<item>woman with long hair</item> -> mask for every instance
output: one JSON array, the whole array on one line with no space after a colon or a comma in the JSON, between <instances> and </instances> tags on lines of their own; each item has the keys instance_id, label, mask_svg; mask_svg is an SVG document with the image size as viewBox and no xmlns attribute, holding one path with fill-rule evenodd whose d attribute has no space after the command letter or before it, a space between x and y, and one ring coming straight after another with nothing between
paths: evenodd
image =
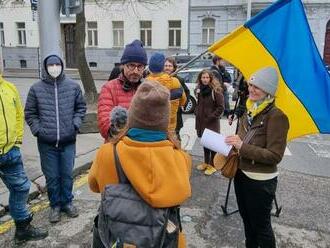
<instances>
[{"instance_id":1,"label":"woman with long hair","mask_svg":"<svg viewBox=\"0 0 330 248\"><path fill-rule=\"evenodd\" d=\"M197 99L197 105L195 111L196 119L196 123L195 127L197 132L197 136L201 137L205 129L206 128L214 131L220 133L220 117L224 109L224 102L223 91L219 83L216 79L211 71L208 70L204 70L199 73L197 80L197 85L195 90L195 94ZM197 166L198 170L204 171L205 175L211 175L216 172L216 169L214 168L213 159L216 153L204 147L204 163Z\"/></svg>"}]
</instances>

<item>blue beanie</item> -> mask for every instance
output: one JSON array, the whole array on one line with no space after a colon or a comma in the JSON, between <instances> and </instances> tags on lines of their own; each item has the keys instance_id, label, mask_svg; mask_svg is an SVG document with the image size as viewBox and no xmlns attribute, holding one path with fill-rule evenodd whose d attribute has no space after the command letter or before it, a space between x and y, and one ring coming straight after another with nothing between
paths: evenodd
<instances>
[{"instance_id":1,"label":"blue beanie","mask_svg":"<svg viewBox=\"0 0 330 248\"><path fill-rule=\"evenodd\" d=\"M47 58L46 59L45 64L46 66L51 65L57 64L62 65L61 59L57 56L56 55L52 55Z\"/></svg>"},{"instance_id":2,"label":"blue beanie","mask_svg":"<svg viewBox=\"0 0 330 248\"><path fill-rule=\"evenodd\" d=\"M151 57L149 61L149 68L150 72L155 73L159 73L163 71L165 62L165 56L161 53L155 52Z\"/></svg>"},{"instance_id":3,"label":"blue beanie","mask_svg":"<svg viewBox=\"0 0 330 248\"><path fill-rule=\"evenodd\" d=\"M131 43L126 45L125 48L125 49L121 58L121 64L125 64L131 62L142 63L140 64L146 65L147 63L147 55L142 43L140 40L135 40Z\"/></svg>"}]
</instances>

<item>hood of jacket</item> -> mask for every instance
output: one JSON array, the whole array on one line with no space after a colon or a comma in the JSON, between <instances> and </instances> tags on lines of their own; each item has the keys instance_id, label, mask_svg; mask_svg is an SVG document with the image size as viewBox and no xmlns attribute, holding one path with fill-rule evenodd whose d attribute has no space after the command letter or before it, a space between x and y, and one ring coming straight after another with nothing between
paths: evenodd
<instances>
[{"instance_id":1,"label":"hood of jacket","mask_svg":"<svg viewBox=\"0 0 330 248\"><path fill-rule=\"evenodd\" d=\"M125 137L122 141L118 143L117 148L118 155L124 171L131 184L144 200L148 202L151 206L158 207L165 207L178 205L185 201L191 194L191 189L189 180L190 174L190 157L180 150L174 149L174 145L168 140L156 142L142 142L134 141L127 137Z\"/></svg>"},{"instance_id":2,"label":"hood of jacket","mask_svg":"<svg viewBox=\"0 0 330 248\"><path fill-rule=\"evenodd\" d=\"M156 142L141 142L132 140L126 136L116 145L116 150L124 172L131 184L143 199L152 206L158 208L176 206L181 204L191 196L191 188L189 179L191 170L191 157L186 153L181 150L176 149L172 143L167 140ZM118 177L116 172L113 151L114 144L109 143L102 146L99 151L89 173L89 182L91 189L95 192L102 192L107 184L118 183Z\"/></svg>"},{"instance_id":3,"label":"hood of jacket","mask_svg":"<svg viewBox=\"0 0 330 248\"><path fill-rule=\"evenodd\" d=\"M54 83L55 81L59 82L63 80L65 76L64 71L64 64L62 59L58 55L54 54L51 54L47 56L43 61L42 79L44 81L47 83ZM61 74L55 79L52 77L50 75L47 68L46 64L48 59L53 56L58 58L60 60L62 68Z\"/></svg>"}]
</instances>

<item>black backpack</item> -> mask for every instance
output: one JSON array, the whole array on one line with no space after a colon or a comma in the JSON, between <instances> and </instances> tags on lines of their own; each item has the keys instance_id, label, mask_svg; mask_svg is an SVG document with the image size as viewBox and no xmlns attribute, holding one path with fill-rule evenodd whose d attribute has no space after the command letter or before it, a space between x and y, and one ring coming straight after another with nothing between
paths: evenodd
<instances>
[{"instance_id":1,"label":"black backpack","mask_svg":"<svg viewBox=\"0 0 330 248\"><path fill-rule=\"evenodd\" d=\"M98 230L100 238L105 247L110 248L130 247L145 248L178 248L178 243L179 233L182 229L180 219L180 211L179 207L163 208L154 208L147 204L139 195L131 185L123 170L116 151L116 146L114 146L114 156L117 173L119 180L119 184L110 184L106 186L101 199L101 204L99 209Z\"/></svg>"}]
</instances>

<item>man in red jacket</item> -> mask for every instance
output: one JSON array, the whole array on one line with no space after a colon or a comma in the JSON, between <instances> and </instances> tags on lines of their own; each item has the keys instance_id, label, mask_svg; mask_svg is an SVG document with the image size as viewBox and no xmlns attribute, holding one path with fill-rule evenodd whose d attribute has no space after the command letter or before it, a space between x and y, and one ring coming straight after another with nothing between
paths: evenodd
<instances>
[{"instance_id":1,"label":"man in red jacket","mask_svg":"<svg viewBox=\"0 0 330 248\"><path fill-rule=\"evenodd\" d=\"M98 126L101 134L106 140L111 137L113 132L116 132L116 125L110 121L110 113L115 106L120 106L128 109L132 98L141 82L141 78L143 77L143 72L148 61L146 52L140 40L135 40L131 43L126 45L121 59L121 63L123 67L122 73L120 74L118 78L112 80L103 85L98 101Z\"/></svg>"}]
</instances>

